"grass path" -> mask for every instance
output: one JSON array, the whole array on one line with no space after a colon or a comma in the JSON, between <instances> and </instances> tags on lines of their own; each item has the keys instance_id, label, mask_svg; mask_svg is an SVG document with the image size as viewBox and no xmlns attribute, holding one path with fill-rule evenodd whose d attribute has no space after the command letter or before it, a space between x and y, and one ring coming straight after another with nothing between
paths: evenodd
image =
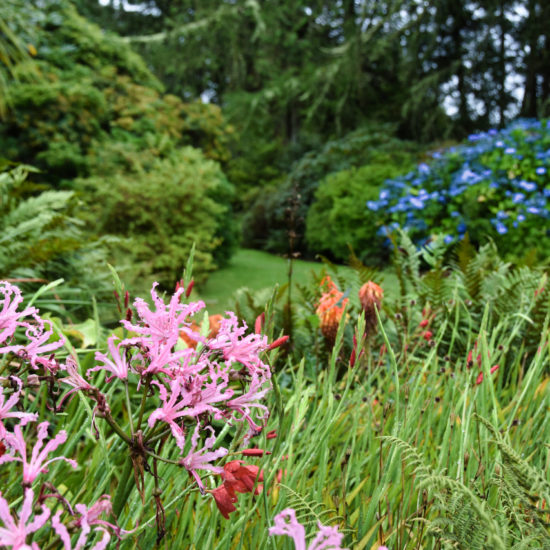
<instances>
[{"instance_id":1,"label":"grass path","mask_svg":"<svg viewBox=\"0 0 550 550\"><path fill-rule=\"evenodd\" d=\"M222 313L227 309L231 309L234 304L233 294L240 288L245 287L252 291L256 291L266 288L272 288L276 284L282 285L287 282L288 272L288 260L284 258L261 251L249 249L241 249L234 254L229 265L211 275L204 287L198 289L200 298L204 300L209 313ZM293 267L293 279L295 283L304 284L312 278L312 271L318 273L324 268L324 264L317 262L295 260ZM342 265L340 269L350 269Z\"/></svg>"}]
</instances>

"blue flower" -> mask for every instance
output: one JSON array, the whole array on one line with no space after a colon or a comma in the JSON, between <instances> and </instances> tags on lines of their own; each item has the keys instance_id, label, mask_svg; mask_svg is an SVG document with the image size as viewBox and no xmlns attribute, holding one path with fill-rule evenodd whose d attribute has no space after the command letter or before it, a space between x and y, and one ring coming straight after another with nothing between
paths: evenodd
<instances>
[{"instance_id":1,"label":"blue flower","mask_svg":"<svg viewBox=\"0 0 550 550\"><path fill-rule=\"evenodd\" d=\"M464 222L460 222L457 227L457 231L461 234L465 233L467 228L466 224Z\"/></svg>"},{"instance_id":2,"label":"blue flower","mask_svg":"<svg viewBox=\"0 0 550 550\"><path fill-rule=\"evenodd\" d=\"M444 238L444 243L446 244L450 244L454 241L454 237L450 235L446 235Z\"/></svg>"},{"instance_id":3,"label":"blue flower","mask_svg":"<svg viewBox=\"0 0 550 550\"><path fill-rule=\"evenodd\" d=\"M536 173L539 175L544 175L546 172L546 168L544 167L539 167L536 169Z\"/></svg>"},{"instance_id":4,"label":"blue flower","mask_svg":"<svg viewBox=\"0 0 550 550\"><path fill-rule=\"evenodd\" d=\"M540 209L534 206L529 206L526 211L532 214L540 214Z\"/></svg>"},{"instance_id":5,"label":"blue flower","mask_svg":"<svg viewBox=\"0 0 550 550\"><path fill-rule=\"evenodd\" d=\"M373 211L377 211L380 207L380 205L375 201L367 201L366 206L367 204L368 209L372 210Z\"/></svg>"},{"instance_id":6,"label":"blue flower","mask_svg":"<svg viewBox=\"0 0 550 550\"><path fill-rule=\"evenodd\" d=\"M514 154L516 151L516 149L512 147L509 147L504 150L505 155L506 154Z\"/></svg>"},{"instance_id":7,"label":"blue flower","mask_svg":"<svg viewBox=\"0 0 550 550\"><path fill-rule=\"evenodd\" d=\"M528 182L523 180L518 183L518 187L519 187L529 192L534 191L537 189L537 185L533 182Z\"/></svg>"},{"instance_id":8,"label":"blue flower","mask_svg":"<svg viewBox=\"0 0 550 550\"><path fill-rule=\"evenodd\" d=\"M512 199L513 203L516 204L523 202L525 198L525 195L522 193L514 193Z\"/></svg>"},{"instance_id":9,"label":"blue flower","mask_svg":"<svg viewBox=\"0 0 550 550\"><path fill-rule=\"evenodd\" d=\"M508 228L502 222L498 220L492 220L493 224L495 227L498 233L502 235L502 234L506 234L508 232Z\"/></svg>"},{"instance_id":10,"label":"blue flower","mask_svg":"<svg viewBox=\"0 0 550 550\"><path fill-rule=\"evenodd\" d=\"M418 171L422 174L427 174L431 171L430 170L429 166L425 163L422 163L418 165Z\"/></svg>"},{"instance_id":11,"label":"blue flower","mask_svg":"<svg viewBox=\"0 0 550 550\"><path fill-rule=\"evenodd\" d=\"M390 195L390 193L389 191L384 189L380 192L379 199L382 200L388 199Z\"/></svg>"},{"instance_id":12,"label":"blue flower","mask_svg":"<svg viewBox=\"0 0 550 550\"><path fill-rule=\"evenodd\" d=\"M410 197L409 200L412 206L418 209L422 209L424 207L424 203L423 202L420 198L414 197Z\"/></svg>"},{"instance_id":13,"label":"blue flower","mask_svg":"<svg viewBox=\"0 0 550 550\"><path fill-rule=\"evenodd\" d=\"M498 211L496 215L496 216L498 220L502 220L508 218L508 213L507 213L504 211Z\"/></svg>"},{"instance_id":14,"label":"blue flower","mask_svg":"<svg viewBox=\"0 0 550 550\"><path fill-rule=\"evenodd\" d=\"M504 142L500 140L496 142L495 143L495 147L500 148L504 147Z\"/></svg>"}]
</instances>

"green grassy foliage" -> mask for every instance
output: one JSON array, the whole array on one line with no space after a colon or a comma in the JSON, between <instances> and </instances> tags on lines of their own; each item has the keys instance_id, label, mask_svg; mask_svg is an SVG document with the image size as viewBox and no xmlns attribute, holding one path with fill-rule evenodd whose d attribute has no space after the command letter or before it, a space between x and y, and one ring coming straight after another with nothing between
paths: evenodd
<instances>
[{"instance_id":1,"label":"green grassy foliage","mask_svg":"<svg viewBox=\"0 0 550 550\"><path fill-rule=\"evenodd\" d=\"M419 257L412 255L410 244L402 242L396 257L396 269L403 286L397 296L385 298L378 332L363 339L365 324L352 293L333 348L277 362L269 404L272 414L265 432L251 443L273 453L265 457L245 459L264 468L264 490L258 497L242 494L229 521L222 518L210 496L201 496L188 476L174 465L161 464L158 470L163 489L161 496L166 515L166 535L157 548L236 549L293 547L281 537L270 539L267 532L275 514L290 505L296 509L308 532L314 532L317 520L337 526L346 534L345 546L356 549L375 549L381 544L400 549L481 548L501 549L543 547L549 544L548 515L543 502L550 498L547 449L541 444L550 437L548 357L550 303L545 274L535 269L521 275L500 263L489 249L476 254L465 249L455 267L435 261L424 275L417 271ZM52 466L49 474L68 498L90 503L104 493L112 493L123 528L137 528L121 545L123 549L155 547L154 477L146 473L144 503L133 486L131 471L121 461L123 446L99 417L96 421L99 431L96 439L84 397L77 396L57 419L56 430L67 429L72 435L59 453L78 458L80 468L74 472L61 463ZM85 341L74 331L66 350L77 354L82 371L92 366L95 340ZM107 389L114 415L120 418L123 399L114 385ZM349 364L348 329L355 334L359 343L355 365ZM451 297L434 294L436 272L442 265L446 270L440 277ZM96 322L94 332L101 348L107 332ZM9 464L0 468L3 487L9 487ZM272 333L270 309L267 305L267 333ZM436 248L424 253L426 258L439 258ZM265 439L267 430L277 430L277 439ZM535 329L539 337L530 343L531 329ZM219 480L211 477L210 488L217 486ZM43 406L40 420L50 416ZM493 374L490 370L497 362L500 368ZM44 393L34 403L45 402ZM29 399L24 407L34 408Z\"/></svg>"},{"instance_id":2,"label":"green grassy foliage","mask_svg":"<svg viewBox=\"0 0 550 550\"><path fill-rule=\"evenodd\" d=\"M63 300L58 305L66 315L78 312L79 316L91 314L91 296L102 302L111 291L110 277L107 270L96 267L106 263L108 247L120 245L115 238L91 239L85 231L83 222L77 216L79 204L73 191L52 190L47 185L30 182L27 175L33 172L36 180L40 177L32 167L21 165L15 168L3 164L0 168L0 202L2 209L0 220L0 279L10 279L15 281L26 291L31 291L50 281L64 279L66 283L61 290Z\"/></svg>"}]
</instances>

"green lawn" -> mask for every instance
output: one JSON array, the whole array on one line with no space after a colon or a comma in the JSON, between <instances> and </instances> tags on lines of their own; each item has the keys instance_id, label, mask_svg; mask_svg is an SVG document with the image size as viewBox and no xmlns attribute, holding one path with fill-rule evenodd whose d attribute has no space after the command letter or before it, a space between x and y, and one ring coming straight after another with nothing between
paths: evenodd
<instances>
[{"instance_id":1,"label":"green lawn","mask_svg":"<svg viewBox=\"0 0 550 550\"><path fill-rule=\"evenodd\" d=\"M210 314L215 313L222 313L227 309L232 309L234 305L233 293L240 288L245 287L252 291L271 288L276 284L282 285L287 282L288 272L288 260L284 258L261 251L249 249L240 249L231 259L230 265L212 274L204 287L197 289L200 298L204 300ZM312 271L319 272L325 267L323 263L299 260L295 260L293 267L293 279L295 283L305 284L312 276ZM384 278L391 285L390 277L385 274ZM340 269L350 269L341 265Z\"/></svg>"}]
</instances>

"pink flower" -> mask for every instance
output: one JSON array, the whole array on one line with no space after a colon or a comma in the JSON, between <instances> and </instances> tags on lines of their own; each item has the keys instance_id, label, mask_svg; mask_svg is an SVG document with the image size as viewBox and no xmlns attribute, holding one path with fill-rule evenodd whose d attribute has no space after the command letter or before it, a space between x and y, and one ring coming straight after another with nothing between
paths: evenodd
<instances>
[{"instance_id":1,"label":"pink flower","mask_svg":"<svg viewBox=\"0 0 550 550\"><path fill-rule=\"evenodd\" d=\"M197 424L192 437L191 448L187 456L179 461L180 465L186 468L190 475L194 477L202 494L205 494L205 488L200 477L196 470L208 470L219 475L223 472L223 468L211 465L211 462L226 455L229 451L223 447L213 451L207 451L214 445L216 438L214 431L210 426L206 426L206 429L210 430L211 434L204 442L204 447L198 451L196 451L199 435L199 424Z\"/></svg>"},{"instance_id":2,"label":"pink flower","mask_svg":"<svg viewBox=\"0 0 550 550\"><path fill-rule=\"evenodd\" d=\"M20 425L16 425L13 434L7 433L5 437L6 444L19 454L21 458L5 454L0 459L0 464L13 461L19 461L23 463L23 486L30 486L39 474L47 471L47 465L54 461L63 460L69 463L73 468L77 468L77 464L74 460L63 457L57 457L46 461L47 455L66 441L67 435L64 430L60 431L58 435L43 445L44 440L47 438L48 422L43 422L38 425L38 430L37 441L33 449L30 461L27 461L26 443L23 437Z\"/></svg>"},{"instance_id":3,"label":"pink flower","mask_svg":"<svg viewBox=\"0 0 550 550\"><path fill-rule=\"evenodd\" d=\"M171 298L168 307L158 295L155 290L159 283L154 282L151 292L152 299L155 306L155 311L152 311L147 303L142 298L137 298L134 304L141 322L142 323L137 325L125 320L121 321L125 328L142 336L145 345L149 345L154 342L159 343L165 343L171 339L174 335L179 335L180 329L191 324L185 320L205 306L201 300L190 304L180 304L180 298L184 291L184 288L178 288Z\"/></svg>"},{"instance_id":4,"label":"pink flower","mask_svg":"<svg viewBox=\"0 0 550 550\"><path fill-rule=\"evenodd\" d=\"M41 364L48 369L52 360L44 357L40 357L40 355L49 354L64 345L65 341L63 337L54 342L47 343L50 338L54 333L51 322L42 320L36 313L33 313L36 323L32 324L27 322L18 324L27 328L25 333L30 342L25 345L13 345L0 348L0 353L5 353L12 352L30 361L32 367L37 369L37 363ZM45 330L47 323L49 328Z\"/></svg>"},{"instance_id":5,"label":"pink flower","mask_svg":"<svg viewBox=\"0 0 550 550\"><path fill-rule=\"evenodd\" d=\"M102 513L110 514L112 509L109 495L103 495L96 503L89 508L83 504L76 504L75 509L81 516L71 523L77 528L81 528L81 532L77 541L76 545L73 549L71 545L70 536L66 527L60 522L61 510L52 519L52 524L56 532L63 542L65 550L79 550L85 547L92 525L98 525L95 531L103 533L102 539L92 547L92 550L104 550L107 546L110 540L111 536L108 529L112 529L119 537L121 530L117 526L99 518Z\"/></svg>"},{"instance_id":6,"label":"pink flower","mask_svg":"<svg viewBox=\"0 0 550 550\"><path fill-rule=\"evenodd\" d=\"M116 336L112 336L108 338L108 347L112 360L106 355L96 351L95 357L96 361L101 361L105 364L97 366L88 370L88 373L103 369L109 371L113 376L107 378L106 381L109 382L114 377L124 380L127 380L128 376L128 364L126 358L126 350L122 348L122 355L120 350L122 343L115 345Z\"/></svg>"},{"instance_id":7,"label":"pink flower","mask_svg":"<svg viewBox=\"0 0 550 550\"><path fill-rule=\"evenodd\" d=\"M249 431L245 438L245 444L249 441L252 436L261 432L263 426L256 423L252 416L252 409L259 411L263 411L262 414L257 415L257 420L264 425L269 417L269 411L267 407L260 402L271 388L271 383L255 374L252 377L248 391L240 396L230 400L226 404L227 408L240 414L242 419L233 414L233 418L238 421L246 420L249 425Z\"/></svg>"},{"instance_id":8,"label":"pink flower","mask_svg":"<svg viewBox=\"0 0 550 550\"><path fill-rule=\"evenodd\" d=\"M58 380L60 382L73 387L74 388L65 394L57 406L59 408L64 401L72 394L77 391L93 391L94 387L87 382L78 371L78 367L76 362L72 357L68 357L65 364L61 366L61 370L65 371L69 375Z\"/></svg>"},{"instance_id":9,"label":"pink flower","mask_svg":"<svg viewBox=\"0 0 550 550\"><path fill-rule=\"evenodd\" d=\"M9 411L17 404L22 386L21 380L15 377L11 377L15 379L19 387L19 389L6 399L5 399L2 387L0 385L0 440L4 438L6 431L1 420L8 418L20 418L20 425L23 426L31 421L35 421L38 417L37 413L14 412Z\"/></svg>"},{"instance_id":10,"label":"pink flower","mask_svg":"<svg viewBox=\"0 0 550 550\"><path fill-rule=\"evenodd\" d=\"M233 396L233 390L227 389L228 375L222 371L216 370L213 365L209 365L210 375L198 375L188 382L184 382L180 376L169 382L171 393L169 397L166 387L160 383L154 382L159 388L159 394L164 405L152 412L148 420L148 424L151 428L159 420L168 423L179 447L183 451L185 440L183 430L176 422L176 418L187 417L195 417L208 411L220 417L222 413L214 404L227 400Z\"/></svg>"},{"instance_id":11,"label":"pink flower","mask_svg":"<svg viewBox=\"0 0 550 550\"><path fill-rule=\"evenodd\" d=\"M19 517L14 520L10 512L9 506L6 500L0 495L0 519L3 523L5 527L0 527L0 546L17 550L39 550L38 544L34 543L30 545L26 544L26 540L27 536L41 528L46 522L50 515L49 509L44 505L42 505L42 513L29 522L33 511L33 502L34 494L31 488L26 488L25 493L24 500Z\"/></svg>"},{"instance_id":12,"label":"pink flower","mask_svg":"<svg viewBox=\"0 0 550 550\"><path fill-rule=\"evenodd\" d=\"M27 308L17 313L18 306L22 303L23 299L19 288L5 281L0 281L0 293L4 296L0 301L2 308L0 311L0 344L13 336L18 325L18 319L34 314L38 311L33 307Z\"/></svg>"},{"instance_id":13,"label":"pink flower","mask_svg":"<svg viewBox=\"0 0 550 550\"><path fill-rule=\"evenodd\" d=\"M184 408L189 404L184 398L178 402L178 398L181 396L182 384L179 377L169 382L171 394L168 396L167 388L162 384L155 381L152 383L159 387L159 394L160 398L163 402L163 406L153 411L148 419L148 424L151 429L157 421L165 421L169 426L178 446L182 452L185 444L185 437L183 429L176 423L176 419L186 415Z\"/></svg>"},{"instance_id":14,"label":"pink flower","mask_svg":"<svg viewBox=\"0 0 550 550\"><path fill-rule=\"evenodd\" d=\"M304 527L297 521L295 511L291 508L287 508L277 515L274 519L274 526L269 529L269 535L285 535L289 536L293 539L295 546L295 550L306 550L306 540ZM319 530L315 537L307 547L307 550L345 550L341 546L343 535L338 532L337 527L332 527L324 526L318 523Z\"/></svg>"},{"instance_id":15,"label":"pink flower","mask_svg":"<svg viewBox=\"0 0 550 550\"><path fill-rule=\"evenodd\" d=\"M223 352L224 359L229 365L237 362L247 367L250 373L260 370L270 377L270 368L259 359L259 354L263 351L269 348L267 336L256 334L251 334L244 336L247 327L246 323L239 327L237 318L233 312L226 312L229 318L221 320L220 327L218 334L214 339L208 341L207 345L210 350L219 350Z\"/></svg>"}]
</instances>

